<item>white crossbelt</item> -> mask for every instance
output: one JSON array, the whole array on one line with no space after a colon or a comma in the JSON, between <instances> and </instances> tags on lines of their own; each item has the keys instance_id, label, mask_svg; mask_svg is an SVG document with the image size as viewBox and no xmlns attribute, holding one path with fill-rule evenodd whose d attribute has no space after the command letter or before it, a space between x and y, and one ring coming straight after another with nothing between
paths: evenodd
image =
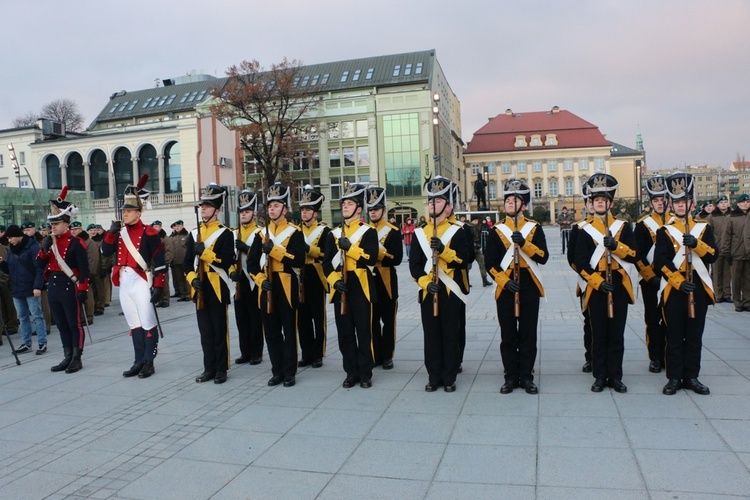
<instances>
[{"instance_id":1,"label":"white crossbelt","mask_svg":"<svg viewBox=\"0 0 750 500\"><path fill-rule=\"evenodd\" d=\"M542 287L543 289L543 285L539 267L537 263L522 251L519 250L519 255L526 263L531 271L537 279ZM508 226L504 224L500 224L495 226L496 229L503 234L512 245L512 232ZM503 271L506 271L510 265L513 258L513 252L507 250L500 265ZM522 236L525 240L536 225L532 223L527 222L520 230Z\"/></svg>"},{"instance_id":2,"label":"white crossbelt","mask_svg":"<svg viewBox=\"0 0 750 500\"><path fill-rule=\"evenodd\" d=\"M599 261L602 257L606 249L603 243L604 235L595 228L593 224L588 224L583 228L595 242L597 246L590 260L590 265L593 269L597 270ZM626 275L630 282L631 289L637 297L638 288L632 285L638 281L638 274L636 266L625 261L612 253L612 258L626 271ZM625 221L616 218L609 228L611 234L616 235L625 223ZM585 290L585 285L581 290Z\"/></svg>"},{"instance_id":3,"label":"white crossbelt","mask_svg":"<svg viewBox=\"0 0 750 500\"><path fill-rule=\"evenodd\" d=\"M119 233L126 248L130 254L146 274L146 281L149 288L152 286L153 280L153 273L146 263L144 258L136 248L130 238L128 228L126 227Z\"/></svg>"},{"instance_id":4,"label":"white crossbelt","mask_svg":"<svg viewBox=\"0 0 750 500\"><path fill-rule=\"evenodd\" d=\"M244 273L248 280L250 285L250 289L253 290L255 289L256 285L253 279L250 275L247 269L246 264L246 259L240 258L240 252L235 249L235 256L238 261L240 266L240 270ZM244 243L249 246L250 246L253 239L259 231L261 229L257 228L251 232L247 239ZM234 231L235 238L239 238L240 231L238 227L238 229Z\"/></svg>"},{"instance_id":5,"label":"white crossbelt","mask_svg":"<svg viewBox=\"0 0 750 500\"><path fill-rule=\"evenodd\" d=\"M414 233L424 254L427 258L424 269L424 271L428 276L432 269L432 265L431 261L432 251L423 228L417 228ZM468 296L462 292L458 284L445 272L438 272L438 276L441 282L464 303L468 303ZM440 239L444 246L448 247L452 238L459 229L458 225L451 225L444 233Z\"/></svg>"},{"instance_id":6,"label":"white crossbelt","mask_svg":"<svg viewBox=\"0 0 750 500\"><path fill-rule=\"evenodd\" d=\"M675 251L675 256L672 262L676 269L680 269L685 259L685 248L681 241L684 234L672 225L666 225L666 229L670 234L678 247ZM693 268L698 274L701 279L713 293L713 284L708 270L702 260L693 249L689 249L693 256L692 263ZM699 239L707 224L705 223L696 223L689 233ZM667 279L662 279L659 294L661 297L667 285Z\"/></svg>"},{"instance_id":7,"label":"white crossbelt","mask_svg":"<svg viewBox=\"0 0 750 500\"><path fill-rule=\"evenodd\" d=\"M213 265L212 263L208 263L209 267L220 276L230 290L232 289L233 283L224 269ZM224 231L226 231L226 228L222 227L212 233L203 243L205 248L210 248ZM200 259L197 255L194 260L194 270L197 271ZM197 235L198 229L194 229L191 233L193 236L194 241L197 241Z\"/></svg>"},{"instance_id":8,"label":"white crossbelt","mask_svg":"<svg viewBox=\"0 0 750 500\"><path fill-rule=\"evenodd\" d=\"M357 244L362 237L371 226L361 225L349 239L350 243L353 245ZM334 270L338 268L341 263L341 252L337 252L333 257L331 262ZM342 227L337 227L331 231L337 241L341 237L342 233Z\"/></svg>"}]
</instances>

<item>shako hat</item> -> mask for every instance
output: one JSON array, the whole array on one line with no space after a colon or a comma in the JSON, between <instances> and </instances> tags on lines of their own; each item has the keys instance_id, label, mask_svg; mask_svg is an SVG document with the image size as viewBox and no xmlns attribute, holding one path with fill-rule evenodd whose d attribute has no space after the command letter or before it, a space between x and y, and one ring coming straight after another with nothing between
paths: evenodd
<instances>
[{"instance_id":1,"label":"shako hat","mask_svg":"<svg viewBox=\"0 0 750 500\"><path fill-rule=\"evenodd\" d=\"M78 213L78 208L72 203L65 200L68 190L68 186L64 186L61 191L60 194L56 200L50 200L50 213L47 218L50 223L57 222L65 222L70 223L71 217L72 216Z\"/></svg>"},{"instance_id":2,"label":"shako hat","mask_svg":"<svg viewBox=\"0 0 750 500\"><path fill-rule=\"evenodd\" d=\"M227 192L225 188L212 182L204 189L198 204L200 206L207 205L220 210Z\"/></svg>"},{"instance_id":3,"label":"shako hat","mask_svg":"<svg viewBox=\"0 0 750 500\"><path fill-rule=\"evenodd\" d=\"M691 174L678 172L667 177L666 183L668 192L671 199L675 200L687 199L694 200L694 179Z\"/></svg>"},{"instance_id":4,"label":"shako hat","mask_svg":"<svg viewBox=\"0 0 750 500\"><path fill-rule=\"evenodd\" d=\"M453 183L448 178L441 176L437 176L426 183L426 188L428 199L441 198L445 200L451 205L453 201Z\"/></svg>"},{"instance_id":5,"label":"shako hat","mask_svg":"<svg viewBox=\"0 0 750 500\"><path fill-rule=\"evenodd\" d=\"M275 183L269 187L267 194L267 203L270 203L272 201L278 201L284 204L288 208L286 209L291 209L292 198L291 197L291 191L290 187L284 184L280 183Z\"/></svg>"},{"instance_id":6,"label":"shako hat","mask_svg":"<svg viewBox=\"0 0 750 500\"><path fill-rule=\"evenodd\" d=\"M241 211L248 210L257 211L258 199L257 195L249 190L245 189L240 192L238 196L238 210Z\"/></svg>"},{"instance_id":7,"label":"shako hat","mask_svg":"<svg viewBox=\"0 0 750 500\"><path fill-rule=\"evenodd\" d=\"M646 180L646 191L648 192L650 199L661 197L666 197L668 193L667 194L666 179L660 175L656 175Z\"/></svg>"},{"instance_id":8,"label":"shako hat","mask_svg":"<svg viewBox=\"0 0 750 500\"><path fill-rule=\"evenodd\" d=\"M148 201L151 192L144 188L149 178L148 174L143 174L139 179L137 185L129 185L125 188L122 209L131 209L143 211L144 207L151 209L150 203Z\"/></svg>"},{"instance_id":9,"label":"shako hat","mask_svg":"<svg viewBox=\"0 0 750 500\"><path fill-rule=\"evenodd\" d=\"M386 208L387 199L386 198L386 192L385 188L380 187L376 186L368 186L366 192L366 206L367 210L378 208Z\"/></svg>"},{"instance_id":10,"label":"shako hat","mask_svg":"<svg viewBox=\"0 0 750 500\"><path fill-rule=\"evenodd\" d=\"M364 207L366 186L362 184L352 183L347 186L341 198L342 203L345 199L350 199L356 202L360 207Z\"/></svg>"},{"instance_id":11,"label":"shako hat","mask_svg":"<svg viewBox=\"0 0 750 500\"><path fill-rule=\"evenodd\" d=\"M615 177L609 174L603 173L595 173L588 179L587 183L589 187L589 195L592 199L598 196L606 196L611 201L613 200L616 191L618 187L618 183Z\"/></svg>"},{"instance_id":12,"label":"shako hat","mask_svg":"<svg viewBox=\"0 0 750 500\"><path fill-rule=\"evenodd\" d=\"M524 204L529 205L531 197L530 192L530 187L520 180L511 178L506 181L503 188L503 193L504 199L510 196L516 196L520 198Z\"/></svg>"},{"instance_id":13,"label":"shako hat","mask_svg":"<svg viewBox=\"0 0 750 500\"><path fill-rule=\"evenodd\" d=\"M305 208L309 208L316 212L319 212L325 197L322 193L309 184L305 185L305 186L300 199L299 204L300 209Z\"/></svg>"}]
</instances>

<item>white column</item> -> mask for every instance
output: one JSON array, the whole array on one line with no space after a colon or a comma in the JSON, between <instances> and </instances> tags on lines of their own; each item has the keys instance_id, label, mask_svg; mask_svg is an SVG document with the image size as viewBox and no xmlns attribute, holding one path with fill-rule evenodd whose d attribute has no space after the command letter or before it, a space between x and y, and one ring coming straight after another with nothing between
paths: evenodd
<instances>
[{"instance_id":1,"label":"white column","mask_svg":"<svg viewBox=\"0 0 750 500\"><path fill-rule=\"evenodd\" d=\"M136 157L131 157L132 167L133 184L136 185L139 179L138 164L138 158Z\"/></svg>"},{"instance_id":2,"label":"white column","mask_svg":"<svg viewBox=\"0 0 750 500\"><path fill-rule=\"evenodd\" d=\"M158 196L158 202L161 206L165 201L165 174L164 163L165 155L157 155L158 163L158 168L157 172L159 193Z\"/></svg>"},{"instance_id":3,"label":"white column","mask_svg":"<svg viewBox=\"0 0 750 500\"><path fill-rule=\"evenodd\" d=\"M83 163L84 171L84 175L85 189L87 192L91 191L90 169L90 164L89 162L85 162Z\"/></svg>"},{"instance_id":4,"label":"white column","mask_svg":"<svg viewBox=\"0 0 750 500\"><path fill-rule=\"evenodd\" d=\"M61 173L61 180L62 186L68 185L67 184L67 164L62 164L60 165Z\"/></svg>"}]
</instances>

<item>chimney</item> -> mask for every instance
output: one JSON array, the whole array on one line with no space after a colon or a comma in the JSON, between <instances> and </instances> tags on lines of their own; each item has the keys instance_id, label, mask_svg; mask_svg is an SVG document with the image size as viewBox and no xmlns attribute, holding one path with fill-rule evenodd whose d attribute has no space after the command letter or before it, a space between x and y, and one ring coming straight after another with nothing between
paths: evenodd
<instances>
[{"instance_id":1,"label":"chimney","mask_svg":"<svg viewBox=\"0 0 750 500\"><path fill-rule=\"evenodd\" d=\"M552 114L556 114L559 113L560 109L558 106L553 106L551 110Z\"/></svg>"},{"instance_id":2,"label":"chimney","mask_svg":"<svg viewBox=\"0 0 750 500\"><path fill-rule=\"evenodd\" d=\"M506 108L505 115L508 116L513 116L513 113L511 109L509 107L507 110Z\"/></svg>"}]
</instances>

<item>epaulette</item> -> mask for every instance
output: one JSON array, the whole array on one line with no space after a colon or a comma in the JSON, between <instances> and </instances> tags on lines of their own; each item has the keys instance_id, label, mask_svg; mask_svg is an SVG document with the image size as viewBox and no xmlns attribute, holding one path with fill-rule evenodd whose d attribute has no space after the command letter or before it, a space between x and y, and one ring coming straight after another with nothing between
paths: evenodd
<instances>
[{"instance_id":1,"label":"epaulette","mask_svg":"<svg viewBox=\"0 0 750 500\"><path fill-rule=\"evenodd\" d=\"M145 230L146 235L151 236L158 236L159 234L159 232L155 230L152 226L146 226L146 232Z\"/></svg>"},{"instance_id":2,"label":"epaulette","mask_svg":"<svg viewBox=\"0 0 750 500\"><path fill-rule=\"evenodd\" d=\"M392 229L398 231L399 229L398 227L393 224L389 222L387 222L386 225Z\"/></svg>"},{"instance_id":3,"label":"epaulette","mask_svg":"<svg viewBox=\"0 0 750 500\"><path fill-rule=\"evenodd\" d=\"M534 223L539 224L538 221L535 220L527 217L526 220L526 221Z\"/></svg>"},{"instance_id":4,"label":"epaulette","mask_svg":"<svg viewBox=\"0 0 750 500\"><path fill-rule=\"evenodd\" d=\"M646 219L647 218L651 216L651 215L652 214L648 213L643 215L636 221L639 223Z\"/></svg>"}]
</instances>

